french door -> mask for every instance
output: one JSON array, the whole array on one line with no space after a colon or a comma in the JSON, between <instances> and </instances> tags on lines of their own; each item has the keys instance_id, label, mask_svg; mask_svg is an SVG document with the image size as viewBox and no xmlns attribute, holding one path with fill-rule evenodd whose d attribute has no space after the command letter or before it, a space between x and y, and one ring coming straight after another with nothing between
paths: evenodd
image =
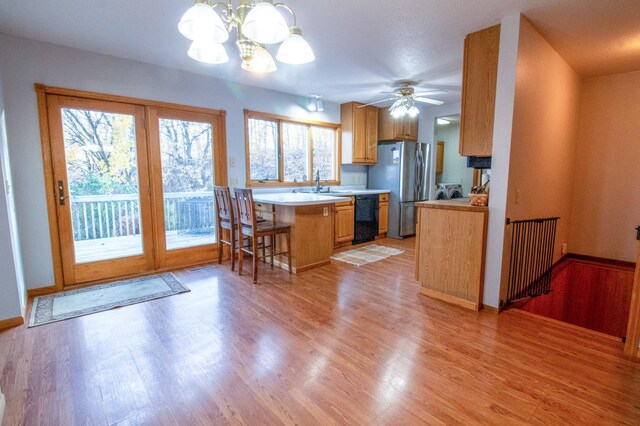
<instances>
[{"instance_id":1,"label":"french door","mask_svg":"<svg viewBox=\"0 0 640 426\"><path fill-rule=\"evenodd\" d=\"M213 190L214 184L226 184L225 161L223 117L219 115L71 96L47 95L47 111L49 128L51 161L60 255L64 285L73 285L205 262L216 258L217 242Z\"/></svg>"}]
</instances>

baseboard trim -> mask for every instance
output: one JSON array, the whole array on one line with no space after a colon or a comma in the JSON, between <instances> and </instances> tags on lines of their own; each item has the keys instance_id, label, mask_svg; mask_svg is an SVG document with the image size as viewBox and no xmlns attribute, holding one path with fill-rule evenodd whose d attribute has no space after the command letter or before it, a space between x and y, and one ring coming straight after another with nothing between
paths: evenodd
<instances>
[{"instance_id":1,"label":"baseboard trim","mask_svg":"<svg viewBox=\"0 0 640 426\"><path fill-rule=\"evenodd\" d=\"M499 313L499 309L495 307L487 305L482 305L482 306L481 310L485 312L493 314L497 314Z\"/></svg>"},{"instance_id":2,"label":"baseboard trim","mask_svg":"<svg viewBox=\"0 0 640 426\"><path fill-rule=\"evenodd\" d=\"M20 316L16 317L3 320L0 321L0 331L15 327L20 326L24 324L24 318L23 316Z\"/></svg>"},{"instance_id":3,"label":"baseboard trim","mask_svg":"<svg viewBox=\"0 0 640 426\"><path fill-rule=\"evenodd\" d=\"M27 290L27 294L28 298L47 295L55 293L57 290L55 286L48 286L46 287L36 288Z\"/></svg>"},{"instance_id":4,"label":"baseboard trim","mask_svg":"<svg viewBox=\"0 0 640 426\"><path fill-rule=\"evenodd\" d=\"M471 310L479 311L481 304L463 299L453 296L445 294L425 288L421 288L421 293L426 296L435 299L439 300Z\"/></svg>"}]
</instances>

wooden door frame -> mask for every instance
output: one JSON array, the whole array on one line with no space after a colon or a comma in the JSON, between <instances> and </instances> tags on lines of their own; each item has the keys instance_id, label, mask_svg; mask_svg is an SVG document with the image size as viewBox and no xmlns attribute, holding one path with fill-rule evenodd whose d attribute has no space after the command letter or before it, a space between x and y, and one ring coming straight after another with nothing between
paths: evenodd
<instances>
[{"instance_id":1,"label":"wooden door frame","mask_svg":"<svg viewBox=\"0 0 640 426\"><path fill-rule=\"evenodd\" d=\"M212 127L212 142L211 153L214 166L213 175L214 185L227 186L226 151L224 120L222 116L215 114L206 114L201 112L185 111L168 108L146 107L147 126L149 141L149 166L151 179L152 213L156 246L154 250L156 262L154 268L159 269L171 268L184 265L185 263L192 264L200 263L213 258L217 259L218 243L214 244L169 250L166 249L166 243L164 209L164 195L162 177L162 165L159 129L159 119L163 118L210 123Z\"/></svg>"},{"instance_id":2,"label":"wooden door frame","mask_svg":"<svg viewBox=\"0 0 640 426\"><path fill-rule=\"evenodd\" d=\"M636 356L640 355L638 348L640 340L640 227L638 227L638 250L632 295L625 344L624 350L625 354L632 356Z\"/></svg>"},{"instance_id":3,"label":"wooden door frame","mask_svg":"<svg viewBox=\"0 0 640 426\"><path fill-rule=\"evenodd\" d=\"M54 277L54 284L37 290L39 294L61 291L65 289L62 263L60 238L58 233L57 202L57 197L54 179L50 134L50 127L47 104L47 95L57 95L133 104L146 107L155 107L217 115L221 116L219 128L220 140L226 153L226 111L184 105L109 94L47 86L37 82L34 86L37 98L37 105L43 167L50 240ZM215 165L220 167L219 175L223 185L227 184L226 158L222 164ZM148 124L145 122L145 127L148 133Z\"/></svg>"},{"instance_id":4,"label":"wooden door frame","mask_svg":"<svg viewBox=\"0 0 640 426\"><path fill-rule=\"evenodd\" d=\"M152 270L154 266L153 253L153 233L151 215L151 201L149 191L150 184L149 180L148 141L145 125L145 116L144 107L133 104L56 95L50 95L47 100L54 185L56 181L63 181L68 191L69 187L67 156L65 147L62 108L69 108L102 111L109 113L132 116L134 120L136 159L141 235L142 253L114 259L102 259L80 264L75 261L75 248L70 203L66 203L62 206L55 202L63 267L64 282L69 285L75 285L99 279L108 279L112 275L119 276L129 273L143 273Z\"/></svg>"}]
</instances>

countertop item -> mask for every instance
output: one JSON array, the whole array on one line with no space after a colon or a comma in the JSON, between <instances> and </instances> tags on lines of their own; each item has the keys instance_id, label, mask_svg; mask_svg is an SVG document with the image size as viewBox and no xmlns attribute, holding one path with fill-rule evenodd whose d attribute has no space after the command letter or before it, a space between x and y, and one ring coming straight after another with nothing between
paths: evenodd
<instances>
[{"instance_id":1,"label":"countertop item","mask_svg":"<svg viewBox=\"0 0 640 426\"><path fill-rule=\"evenodd\" d=\"M444 200L439 200L419 202L415 203L415 207L438 209L457 210L461 211L482 212L488 212L488 206L473 206L469 204L469 198L458 198L460 199Z\"/></svg>"},{"instance_id":2,"label":"countertop item","mask_svg":"<svg viewBox=\"0 0 640 426\"><path fill-rule=\"evenodd\" d=\"M266 193L268 194L255 193L253 197L256 202L271 204L275 205L292 206L318 205L325 204L331 204L345 201L345 196L340 196L322 195L306 193Z\"/></svg>"}]
</instances>

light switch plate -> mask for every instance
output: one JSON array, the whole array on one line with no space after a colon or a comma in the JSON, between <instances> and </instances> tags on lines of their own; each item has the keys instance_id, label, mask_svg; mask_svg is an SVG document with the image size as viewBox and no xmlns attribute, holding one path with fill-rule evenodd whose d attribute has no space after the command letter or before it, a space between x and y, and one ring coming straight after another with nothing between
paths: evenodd
<instances>
[{"instance_id":1,"label":"light switch plate","mask_svg":"<svg viewBox=\"0 0 640 426\"><path fill-rule=\"evenodd\" d=\"M229 160L229 167L235 167L236 165L236 158L234 157L230 157Z\"/></svg>"}]
</instances>

